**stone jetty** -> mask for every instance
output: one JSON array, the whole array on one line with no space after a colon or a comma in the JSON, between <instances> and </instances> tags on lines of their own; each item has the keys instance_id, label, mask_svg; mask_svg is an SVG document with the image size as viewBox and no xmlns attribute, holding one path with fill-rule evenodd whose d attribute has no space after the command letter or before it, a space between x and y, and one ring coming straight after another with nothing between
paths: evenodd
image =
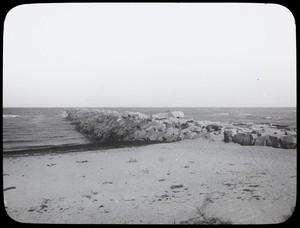
<instances>
[{"instance_id":1,"label":"stone jetty","mask_svg":"<svg viewBox=\"0 0 300 228\"><path fill-rule=\"evenodd\" d=\"M107 143L136 141L155 142L173 142L187 139L204 138L213 141L223 141L227 143L237 143L241 145L268 146L277 148L294 149L297 147L297 130L292 127L269 124L237 123L225 123L206 121L193 120L192 118L185 118L184 112L177 111L148 115L138 112L130 112L126 111L122 113L104 109L70 109L66 111L65 118L76 126L77 130L85 135L93 141Z\"/></svg>"}]
</instances>

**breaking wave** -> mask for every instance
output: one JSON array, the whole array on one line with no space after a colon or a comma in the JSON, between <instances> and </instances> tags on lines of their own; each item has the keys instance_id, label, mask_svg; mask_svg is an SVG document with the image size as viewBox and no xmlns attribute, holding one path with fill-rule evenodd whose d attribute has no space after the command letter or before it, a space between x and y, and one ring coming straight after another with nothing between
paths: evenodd
<instances>
[{"instance_id":1,"label":"breaking wave","mask_svg":"<svg viewBox=\"0 0 300 228\"><path fill-rule=\"evenodd\" d=\"M228 116L230 114L228 113L216 113L212 115L224 116Z\"/></svg>"},{"instance_id":2,"label":"breaking wave","mask_svg":"<svg viewBox=\"0 0 300 228\"><path fill-rule=\"evenodd\" d=\"M3 114L3 118L8 119L8 118L12 118L21 117L18 115L13 115L7 114Z\"/></svg>"},{"instance_id":3,"label":"breaking wave","mask_svg":"<svg viewBox=\"0 0 300 228\"><path fill-rule=\"evenodd\" d=\"M241 113L236 115L240 116L251 116L251 114L249 113Z\"/></svg>"}]
</instances>

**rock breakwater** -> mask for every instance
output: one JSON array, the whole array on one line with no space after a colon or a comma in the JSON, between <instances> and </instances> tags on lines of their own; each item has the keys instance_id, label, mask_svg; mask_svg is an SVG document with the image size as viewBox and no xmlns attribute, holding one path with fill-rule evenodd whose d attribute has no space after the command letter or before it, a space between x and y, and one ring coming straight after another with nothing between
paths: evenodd
<instances>
[{"instance_id":1,"label":"rock breakwater","mask_svg":"<svg viewBox=\"0 0 300 228\"><path fill-rule=\"evenodd\" d=\"M183 112L179 111L160 113L153 115L148 115L138 112L120 112L103 109L70 109L66 111L65 118L77 127L75 128L93 141L106 143L144 141L147 142L173 142L187 139L204 138L213 141L223 141L227 143L231 142L243 145L269 146L278 148L293 149L297 147L297 134L296 129L285 126L280 126L269 124L237 123L233 124L207 121L200 121L185 117Z\"/></svg>"}]
</instances>

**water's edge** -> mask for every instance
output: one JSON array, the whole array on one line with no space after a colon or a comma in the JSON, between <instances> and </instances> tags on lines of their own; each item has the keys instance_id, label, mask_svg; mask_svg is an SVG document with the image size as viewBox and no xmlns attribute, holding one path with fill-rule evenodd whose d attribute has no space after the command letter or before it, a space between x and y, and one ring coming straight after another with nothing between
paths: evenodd
<instances>
[{"instance_id":1,"label":"water's edge","mask_svg":"<svg viewBox=\"0 0 300 228\"><path fill-rule=\"evenodd\" d=\"M149 141L136 141L132 142L128 141L128 142L103 143L98 143L98 142L86 144L56 146L44 148L38 148L32 149L18 150L6 152L3 153L3 157L27 156L50 154L60 154L74 152L81 152L94 151L98 150L100 151L108 149L130 148L131 147L140 147L149 145L158 144L173 143L171 142Z\"/></svg>"}]
</instances>

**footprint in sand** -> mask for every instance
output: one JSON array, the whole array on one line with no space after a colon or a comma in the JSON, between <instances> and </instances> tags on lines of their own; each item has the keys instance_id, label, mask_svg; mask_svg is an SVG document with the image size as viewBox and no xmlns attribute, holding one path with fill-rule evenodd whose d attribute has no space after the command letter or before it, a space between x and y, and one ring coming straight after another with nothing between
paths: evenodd
<instances>
[{"instance_id":1,"label":"footprint in sand","mask_svg":"<svg viewBox=\"0 0 300 228\"><path fill-rule=\"evenodd\" d=\"M57 164L53 163L50 163L52 164L47 164L48 167L51 167Z\"/></svg>"},{"instance_id":2,"label":"footprint in sand","mask_svg":"<svg viewBox=\"0 0 300 228\"><path fill-rule=\"evenodd\" d=\"M140 171L144 173L142 174L149 174L149 170L147 169Z\"/></svg>"},{"instance_id":3,"label":"footprint in sand","mask_svg":"<svg viewBox=\"0 0 300 228\"><path fill-rule=\"evenodd\" d=\"M37 211L36 210L37 208L36 207L32 207L26 210L29 212Z\"/></svg>"},{"instance_id":4,"label":"footprint in sand","mask_svg":"<svg viewBox=\"0 0 300 228\"><path fill-rule=\"evenodd\" d=\"M76 161L76 163L87 163L89 161L86 160L82 160L84 161Z\"/></svg>"},{"instance_id":5,"label":"footprint in sand","mask_svg":"<svg viewBox=\"0 0 300 228\"><path fill-rule=\"evenodd\" d=\"M84 197L90 199L93 197L90 195L83 194L82 197Z\"/></svg>"},{"instance_id":6,"label":"footprint in sand","mask_svg":"<svg viewBox=\"0 0 300 228\"><path fill-rule=\"evenodd\" d=\"M253 195L253 198L257 199L255 200L260 200L260 197L262 196L258 195Z\"/></svg>"},{"instance_id":7,"label":"footprint in sand","mask_svg":"<svg viewBox=\"0 0 300 228\"><path fill-rule=\"evenodd\" d=\"M135 158L133 159L134 158L129 158L131 159L127 161L127 163L131 163L138 162Z\"/></svg>"},{"instance_id":8,"label":"footprint in sand","mask_svg":"<svg viewBox=\"0 0 300 228\"><path fill-rule=\"evenodd\" d=\"M242 191L249 192L253 193L252 192L256 190L248 189L242 189Z\"/></svg>"},{"instance_id":9,"label":"footprint in sand","mask_svg":"<svg viewBox=\"0 0 300 228\"><path fill-rule=\"evenodd\" d=\"M91 192L93 195L97 195L98 193L99 192L94 192L92 189Z\"/></svg>"},{"instance_id":10,"label":"footprint in sand","mask_svg":"<svg viewBox=\"0 0 300 228\"><path fill-rule=\"evenodd\" d=\"M228 183L224 183L226 184L222 184L228 187L236 186L236 184Z\"/></svg>"},{"instance_id":11,"label":"footprint in sand","mask_svg":"<svg viewBox=\"0 0 300 228\"><path fill-rule=\"evenodd\" d=\"M169 188L173 189L178 188L183 188L183 185L181 184L177 185L173 185Z\"/></svg>"},{"instance_id":12,"label":"footprint in sand","mask_svg":"<svg viewBox=\"0 0 300 228\"><path fill-rule=\"evenodd\" d=\"M249 187L259 187L261 185L249 185Z\"/></svg>"}]
</instances>

